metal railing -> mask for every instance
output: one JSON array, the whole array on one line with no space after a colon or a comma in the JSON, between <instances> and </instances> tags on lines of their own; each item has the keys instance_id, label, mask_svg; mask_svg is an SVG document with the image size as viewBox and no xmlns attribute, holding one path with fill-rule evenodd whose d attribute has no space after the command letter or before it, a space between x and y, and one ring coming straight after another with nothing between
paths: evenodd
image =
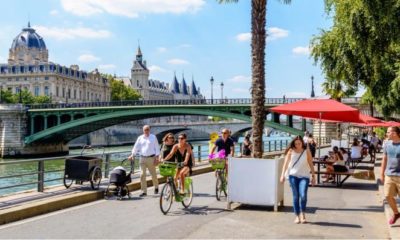
<instances>
[{"instance_id":1,"label":"metal railing","mask_svg":"<svg viewBox=\"0 0 400 240\"><path fill-rule=\"evenodd\" d=\"M92 102L70 103L60 103L38 104L33 104L25 105L26 109L47 109L70 108L75 108L98 107L106 107L129 106L138 106L171 105L220 105L239 104L248 105L252 104L252 99L248 98L239 98L237 99L192 99L170 100L137 100L121 101L99 102ZM279 104L297 102L295 101L303 100L303 98L265 98L265 104Z\"/></svg>"},{"instance_id":2,"label":"metal railing","mask_svg":"<svg viewBox=\"0 0 400 240\"><path fill-rule=\"evenodd\" d=\"M9 165L17 166L18 165L31 164L29 168L30 170L26 172L19 172L19 173L0 176L0 180L7 179L15 179L19 178L19 181L8 181L13 183L0 186L0 190L22 187L32 185L36 185L36 190L39 192L44 192L46 183L58 181L58 183L53 185L61 184L63 179L64 173L65 158L59 158L55 159L49 158L44 159L19 160L15 161L6 161L0 162L0 168ZM118 152L114 152L106 154L101 167L104 177L108 178L110 171L121 163L121 160L126 158L130 155L130 151L122 151ZM267 141L263 143L263 148L265 153L269 152L284 151L292 140L288 139L286 140L277 140ZM209 151L208 145L195 145L193 151L194 157L197 162L201 162L208 159ZM242 151L242 143L235 145L235 155L240 156ZM59 168L47 167L52 161L62 161L59 165L63 166ZM130 166L133 173L136 170L140 170L139 162L136 161ZM331 139L329 138L317 138L317 141L320 141L321 145L329 143ZM101 156L102 152L96 152L96 153L84 155L85 156ZM24 190L28 190L26 187Z\"/></svg>"}]
</instances>

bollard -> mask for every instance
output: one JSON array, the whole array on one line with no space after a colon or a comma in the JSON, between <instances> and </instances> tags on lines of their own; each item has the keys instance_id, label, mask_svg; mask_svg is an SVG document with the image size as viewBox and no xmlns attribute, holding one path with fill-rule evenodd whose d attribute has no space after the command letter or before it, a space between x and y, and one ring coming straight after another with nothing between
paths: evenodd
<instances>
[{"instance_id":1,"label":"bollard","mask_svg":"<svg viewBox=\"0 0 400 240\"><path fill-rule=\"evenodd\" d=\"M201 159L201 145L198 145L198 160L200 163Z\"/></svg>"},{"instance_id":2,"label":"bollard","mask_svg":"<svg viewBox=\"0 0 400 240\"><path fill-rule=\"evenodd\" d=\"M37 191L39 192L43 192L44 190L44 161L38 161L38 182Z\"/></svg>"},{"instance_id":3,"label":"bollard","mask_svg":"<svg viewBox=\"0 0 400 240\"><path fill-rule=\"evenodd\" d=\"M105 161L105 165L104 170L105 168L104 173L104 177L107 178L108 178L109 174L110 162L110 154L107 154L106 157Z\"/></svg>"}]
</instances>

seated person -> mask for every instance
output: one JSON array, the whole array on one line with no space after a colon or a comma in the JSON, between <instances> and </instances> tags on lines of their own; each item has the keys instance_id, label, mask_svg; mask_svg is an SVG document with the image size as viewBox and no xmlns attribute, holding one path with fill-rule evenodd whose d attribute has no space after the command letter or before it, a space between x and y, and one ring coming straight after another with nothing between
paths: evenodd
<instances>
[{"instance_id":1,"label":"seated person","mask_svg":"<svg viewBox=\"0 0 400 240\"><path fill-rule=\"evenodd\" d=\"M350 155L351 159L355 159L362 158L362 147L360 146L357 138L354 138L351 148L351 153Z\"/></svg>"},{"instance_id":2,"label":"seated person","mask_svg":"<svg viewBox=\"0 0 400 240\"><path fill-rule=\"evenodd\" d=\"M337 146L336 145L333 149L333 154L331 158L330 159L332 163L332 164L327 165L327 173L326 177L327 179L323 182L329 182L331 179L334 183L334 175L329 173L336 172L345 172L348 170L346 166L345 167L345 162L342 154Z\"/></svg>"}]
</instances>

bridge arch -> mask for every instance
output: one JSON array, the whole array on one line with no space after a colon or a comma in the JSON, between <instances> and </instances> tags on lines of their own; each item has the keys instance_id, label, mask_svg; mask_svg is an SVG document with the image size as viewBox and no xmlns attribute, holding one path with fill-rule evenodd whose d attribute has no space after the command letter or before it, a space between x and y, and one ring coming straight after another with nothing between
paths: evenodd
<instances>
[{"instance_id":1,"label":"bridge arch","mask_svg":"<svg viewBox=\"0 0 400 240\"><path fill-rule=\"evenodd\" d=\"M180 106L159 106L156 108L135 108L137 109L128 108L123 110L96 114L88 114L89 117L73 120L71 120L71 116L66 114L61 116L69 116L69 121L64 122L61 124L33 134L25 138L25 143L28 144L35 142L48 141L53 141L53 139L62 139L63 142L67 142L75 138L93 131L117 124L134 120L146 119L146 118L166 116L183 115L199 115L212 116L235 119L251 122L251 118L245 115L224 111L220 111L209 109ZM295 129L275 123L266 121L266 126L272 127L281 130L295 134L299 134L300 130Z\"/></svg>"}]
</instances>

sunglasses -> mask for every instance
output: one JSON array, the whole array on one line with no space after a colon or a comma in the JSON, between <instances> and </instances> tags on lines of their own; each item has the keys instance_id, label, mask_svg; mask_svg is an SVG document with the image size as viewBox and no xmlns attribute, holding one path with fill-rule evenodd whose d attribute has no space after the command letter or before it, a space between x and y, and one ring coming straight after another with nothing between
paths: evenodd
<instances>
[{"instance_id":1,"label":"sunglasses","mask_svg":"<svg viewBox=\"0 0 400 240\"><path fill-rule=\"evenodd\" d=\"M177 138L180 140L184 139L186 138L180 137Z\"/></svg>"},{"instance_id":2,"label":"sunglasses","mask_svg":"<svg viewBox=\"0 0 400 240\"><path fill-rule=\"evenodd\" d=\"M228 134L228 132L222 132L222 134Z\"/></svg>"},{"instance_id":3,"label":"sunglasses","mask_svg":"<svg viewBox=\"0 0 400 240\"><path fill-rule=\"evenodd\" d=\"M173 136L171 136L167 138L171 139L175 139L174 138Z\"/></svg>"}]
</instances>

